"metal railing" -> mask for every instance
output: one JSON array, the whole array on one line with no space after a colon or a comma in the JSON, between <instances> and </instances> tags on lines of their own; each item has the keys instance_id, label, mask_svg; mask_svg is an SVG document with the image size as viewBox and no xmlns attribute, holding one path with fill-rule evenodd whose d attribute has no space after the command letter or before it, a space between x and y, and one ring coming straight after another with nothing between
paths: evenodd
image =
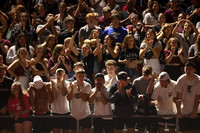
<instances>
[{"instance_id":1,"label":"metal railing","mask_svg":"<svg viewBox=\"0 0 200 133\"><path fill-rule=\"evenodd\" d=\"M45 115L47 116L41 115L32 115L28 117L29 119L35 121L33 120L47 119L52 121L53 120L55 122L59 122L59 119L57 118L63 118L61 119L65 118L68 119L73 118L69 115L54 115L50 114L52 115ZM173 115L152 115L148 116L138 115L133 115L132 118L141 119L139 118L144 119L157 119L163 117L169 117L174 118L177 116ZM9 121L14 120L14 118L10 116L6 115L0 115L0 125L3 122L7 122L5 121L11 122ZM113 118L117 116L113 115L105 116L100 116L90 115L87 117L91 117L92 119L96 117L107 118L105 117ZM176 133L180 132L179 131L179 120L180 119L176 118ZM79 120L77 120L77 133L80 133ZM189 116L184 116L184 118L187 117L191 117ZM12 123L7 123L10 124Z\"/></svg>"}]
</instances>

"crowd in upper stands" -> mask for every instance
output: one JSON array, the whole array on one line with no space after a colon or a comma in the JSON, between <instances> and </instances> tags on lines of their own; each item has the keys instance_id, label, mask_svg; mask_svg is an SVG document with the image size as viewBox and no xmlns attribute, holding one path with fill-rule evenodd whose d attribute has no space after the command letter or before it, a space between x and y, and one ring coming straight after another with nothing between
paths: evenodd
<instances>
[{"instance_id":1,"label":"crowd in upper stands","mask_svg":"<svg viewBox=\"0 0 200 133\"><path fill-rule=\"evenodd\" d=\"M51 129L43 122L31 122L27 116L30 116L31 112L36 115L71 115L73 119L53 124L52 128L54 133L59 133L61 128L63 133L68 133L69 129L76 133L76 120L80 120L80 125L83 129L84 133L90 132L91 124L91 118L87 117L93 112L95 116L102 115L116 115L116 118L94 118L93 123L95 133L101 132L104 127L106 133L112 133L114 128L116 133L121 133L125 123L129 133L132 133L136 127L141 132L147 131L154 132L164 132L165 123L168 123L169 131L175 133L175 118L168 117L158 121L147 121L131 119L132 114L147 115L173 115L177 114L177 118L182 118L182 115L191 115L191 118L197 118L200 90L200 4L199 0L187 0L183 1L179 0L160 1L154 0L127 0L123 3L118 3L114 0L20 0L1 0L0 5L0 115L9 115L14 116L15 120L14 125L16 133L28 133L32 132L32 126L34 132L45 132ZM200 128L191 127L194 122L189 118L180 122L181 131L197 130ZM10 129L5 125L1 125L0 132L4 129ZM186 124L190 119L192 124L187 127Z\"/></svg>"}]
</instances>

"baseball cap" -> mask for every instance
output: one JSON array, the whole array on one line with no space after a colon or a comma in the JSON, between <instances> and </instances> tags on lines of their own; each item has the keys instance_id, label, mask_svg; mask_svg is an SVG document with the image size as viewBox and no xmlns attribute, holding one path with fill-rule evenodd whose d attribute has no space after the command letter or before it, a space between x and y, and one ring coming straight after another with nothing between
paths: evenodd
<instances>
[{"instance_id":1,"label":"baseball cap","mask_svg":"<svg viewBox=\"0 0 200 133\"><path fill-rule=\"evenodd\" d=\"M36 75L33 80L34 87L37 89L39 89L43 87L43 82L42 78L38 75Z\"/></svg>"},{"instance_id":2,"label":"baseball cap","mask_svg":"<svg viewBox=\"0 0 200 133\"><path fill-rule=\"evenodd\" d=\"M99 77L104 78L104 74L102 73L98 73L95 75L95 79Z\"/></svg>"},{"instance_id":3,"label":"baseball cap","mask_svg":"<svg viewBox=\"0 0 200 133\"><path fill-rule=\"evenodd\" d=\"M197 22L196 27L198 29L200 29L200 22Z\"/></svg>"},{"instance_id":4,"label":"baseball cap","mask_svg":"<svg viewBox=\"0 0 200 133\"><path fill-rule=\"evenodd\" d=\"M168 73L166 72L161 72L159 75L159 80L166 80L170 79Z\"/></svg>"},{"instance_id":5,"label":"baseball cap","mask_svg":"<svg viewBox=\"0 0 200 133\"><path fill-rule=\"evenodd\" d=\"M117 76L118 76L118 80L127 80L128 78L128 74L124 71L120 71L122 72L119 72Z\"/></svg>"}]
</instances>

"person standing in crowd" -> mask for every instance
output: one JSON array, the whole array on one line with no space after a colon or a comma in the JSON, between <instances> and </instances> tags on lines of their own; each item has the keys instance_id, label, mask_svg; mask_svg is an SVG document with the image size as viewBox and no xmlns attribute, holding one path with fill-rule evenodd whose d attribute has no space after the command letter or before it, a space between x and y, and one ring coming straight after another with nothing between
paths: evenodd
<instances>
[{"instance_id":1,"label":"person standing in crowd","mask_svg":"<svg viewBox=\"0 0 200 133\"><path fill-rule=\"evenodd\" d=\"M59 36L58 41L59 44L63 44L65 39L68 37L72 37L76 32L74 28L75 23L75 19L71 16L69 15L64 19L65 27L66 27L65 30L62 31ZM77 47L79 43L78 42L78 36L77 33L74 40L76 44L76 45Z\"/></svg>"},{"instance_id":2,"label":"person standing in crowd","mask_svg":"<svg viewBox=\"0 0 200 133\"><path fill-rule=\"evenodd\" d=\"M120 46L115 43L115 39L114 35L113 35L109 34L111 35L106 35L104 39L104 44L101 50L102 50L102 59L104 64L107 60L111 60L111 59L116 61L117 63L120 51ZM104 65L103 66L104 68Z\"/></svg>"},{"instance_id":3,"label":"person standing in crowd","mask_svg":"<svg viewBox=\"0 0 200 133\"><path fill-rule=\"evenodd\" d=\"M17 52L18 59L13 62L13 63L8 66L7 70L11 75L12 76L16 79L14 80L20 82L24 89L27 90L29 86L30 79L31 73L30 61L27 59L28 55L28 51L24 48L22 48L24 47L20 48Z\"/></svg>"},{"instance_id":4,"label":"person standing in crowd","mask_svg":"<svg viewBox=\"0 0 200 133\"><path fill-rule=\"evenodd\" d=\"M146 34L144 25L140 20L136 25L136 29L134 33L133 32L134 38L134 40L138 48L139 47L140 47L141 44L144 39Z\"/></svg>"},{"instance_id":5,"label":"person standing in crowd","mask_svg":"<svg viewBox=\"0 0 200 133\"><path fill-rule=\"evenodd\" d=\"M66 80L65 79L66 73L65 75L65 70L61 68L58 68L56 71L56 79L51 79L52 91L53 99L53 103L52 101L51 106L52 112L54 116L65 115L69 116L70 115L69 102L67 99L66 95L68 94L68 84ZM55 121L54 120L52 124L53 129L53 133L60 133L62 130L62 133L68 133L68 131L70 128L70 121L67 117L66 119L59 119L59 122Z\"/></svg>"},{"instance_id":6,"label":"person standing in crowd","mask_svg":"<svg viewBox=\"0 0 200 133\"><path fill-rule=\"evenodd\" d=\"M30 114L31 107L29 101L29 99L26 93L24 92L26 92L23 88L23 87L20 82L14 82L12 85L11 90L11 94L8 100L8 107L10 115L14 118L14 127L15 133L31 133L32 131L32 123L29 118L27 118Z\"/></svg>"},{"instance_id":7,"label":"person standing in crowd","mask_svg":"<svg viewBox=\"0 0 200 133\"><path fill-rule=\"evenodd\" d=\"M22 12L19 14L19 18L20 18L18 23L15 24L12 30L12 40L15 41L15 40L19 34L23 33L27 36L28 40L26 41L29 41L32 45L36 45L37 44L36 37L35 27L30 24L29 14L26 12Z\"/></svg>"},{"instance_id":8,"label":"person standing in crowd","mask_svg":"<svg viewBox=\"0 0 200 133\"><path fill-rule=\"evenodd\" d=\"M178 19L178 15L182 12L179 8L179 0L170 0L169 2L170 8L165 11L164 13L166 17L166 22L168 23L172 23L177 21Z\"/></svg>"},{"instance_id":9,"label":"person standing in crowd","mask_svg":"<svg viewBox=\"0 0 200 133\"><path fill-rule=\"evenodd\" d=\"M154 71L159 74L161 70L160 68L160 64L159 59L162 48L162 46L161 42L157 40L156 35L154 30L150 29L149 29L146 34L146 36L141 45L140 44L140 48L139 57L142 59L144 59L144 65L151 65L153 70Z\"/></svg>"},{"instance_id":10,"label":"person standing in crowd","mask_svg":"<svg viewBox=\"0 0 200 133\"><path fill-rule=\"evenodd\" d=\"M76 62L73 67L74 67L73 70L75 72L80 69L84 69L84 64L81 62ZM72 82L76 80L76 76L74 74L71 78L67 79L67 81ZM84 77L84 81L88 82L91 86L92 84L92 82L90 81L91 80L86 77Z\"/></svg>"},{"instance_id":11,"label":"person standing in crowd","mask_svg":"<svg viewBox=\"0 0 200 133\"><path fill-rule=\"evenodd\" d=\"M44 42L46 38L49 34L54 34L56 37L57 38L59 37L60 29L60 27L59 26L55 26L54 23L54 15L50 13L46 16L45 21L47 21L43 24L38 25L36 29L36 33L38 36L39 42L40 44Z\"/></svg>"},{"instance_id":12,"label":"person standing in crowd","mask_svg":"<svg viewBox=\"0 0 200 133\"><path fill-rule=\"evenodd\" d=\"M158 16L160 7L158 1L152 1L152 3L148 12L149 13L146 13L144 17L143 22L147 27L151 28L156 25L158 24Z\"/></svg>"},{"instance_id":13,"label":"person standing in crowd","mask_svg":"<svg viewBox=\"0 0 200 133\"><path fill-rule=\"evenodd\" d=\"M108 89L109 88L114 84L117 83L118 80L116 72L117 70L117 62L113 60L109 60L107 61L106 61L105 65L106 67L106 71L107 73L104 77L105 81L105 85Z\"/></svg>"},{"instance_id":14,"label":"person standing in crowd","mask_svg":"<svg viewBox=\"0 0 200 133\"><path fill-rule=\"evenodd\" d=\"M122 64L121 69L128 73L129 79L130 77L131 83L135 78L139 77L138 67L139 61L139 51L140 51L138 47L136 45L134 41L134 36L130 34L127 34L125 38L122 45L122 50L119 57L118 63L121 64Z\"/></svg>"},{"instance_id":15,"label":"person standing in crowd","mask_svg":"<svg viewBox=\"0 0 200 133\"><path fill-rule=\"evenodd\" d=\"M175 100L177 108L177 118L179 118L179 130L183 132L183 133L192 132L196 132L193 130L200 130L199 125L199 120L197 117L199 103L200 89L199 90L200 82L200 77L194 73L195 71L195 64L192 62L187 62L184 68L185 74L181 75L177 81L177 85L175 90L177 94L176 100ZM183 115L188 115L191 117L184 117L183 119Z\"/></svg>"},{"instance_id":16,"label":"person standing in crowd","mask_svg":"<svg viewBox=\"0 0 200 133\"><path fill-rule=\"evenodd\" d=\"M188 8L187 6L186 12L186 16L187 14L186 18L191 21L195 26L197 22L200 21L200 4L198 0L188 0L192 3L191 4Z\"/></svg>"},{"instance_id":17,"label":"person standing in crowd","mask_svg":"<svg viewBox=\"0 0 200 133\"><path fill-rule=\"evenodd\" d=\"M69 93L66 98L70 101L71 113L72 118L70 123L71 125L72 133L76 133L77 132L76 128L77 130L76 124L77 126L77 120L79 120L79 124L82 128L82 132L84 133L88 133L90 132L91 124L91 117L87 117L91 114L88 100L91 92L91 85L88 83L84 81L85 74L85 70L83 69L78 69L76 72L76 79L74 82L70 82L70 86Z\"/></svg>"},{"instance_id":18,"label":"person standing in crowd","mask_svg":"<svg viewBox=\"0 0 200 133\"><path fill-rule=\"evenodd\" d=\"M137 78L133 81L133 86L136 90L138 94L137 109L137 114L140 115L155 115L156 113L155 106L150 106L151 95L153 91L154 87L154 85L157 81L156 80L157 73L156 75L155 71L152 75L152 67L149 65L145 65L142 69L142 76ZM151 133L156 132L156 124L155 119L138 119L137 123L137 127L140 133L146 132L145 131L145 129Z\"/></svg>"},{"instance_id":19,"label":"person standing in crowd","mask_svg":"<svg viewBox=\"0 0 200 133\"><path fill-rule=\"evenodd\" d=\"M167 72L161 72L158 78L159 82L156 83L154 87L154 90L151 97L151 103L156 105L158 115L175 115L176 113L176 106L173 100L174 100L174 97L176 97L175 89L176 85L176 82L170 79L170 78ZM175 133L176 121L175 117L162 117L158 120L159 132L160 133L164 133L165 124L167 123L167 127L169 128L169 132L171 133Z\"/></svg>"},{"instance_id":20,"label":"person standing in crowd","mask_svg":"<svg viewBox=\"0 0 200 133\"><path fill-rule=\"evenodd\" d=\"M182 64L185 64L186 63L186 59L184 55L183 54L183 49L178 42L177 38L171 37L173 38L170 38L168 42L164 51L165 63L165 69L164 69L169 75L171 79L176 80L182 75Z\"/></svg>"},{"instance_id":21,"label":"person standing in crowd","mask_svg":"<svg viewBox=\"0 0 200 133\"><path fill-rule=\"evenodd\" d=\"M83 43L84 45L84 40L89 38L90 34L92 30L96 29L100 32L99 33L100 38L102 34L102 31L100 27L95 25L95 14L93 13L89 13L86 15L86 19L87 25L84 26L80 28L78 37L79 39L79 47L81 50Z\"/></svg>"},{"instance_id":22,"label":"person standing in crowd","mask_svg":"<svg viewBox=\"0 0 200 133\"><path fill-rule=\"evenodd\" d=\"M200 64L199 66L200 62L200 33L197 37L195 44L191 45L188 51L188 57L189 55L188 59L189 61L193 61L195 64L196 68L196 72L200 77Z\"/></svg>"},{"instance_id":23,"label":"person standing in crowd","mask_svg":"<svg viewBox=\"0 0 200 133\"><path fill-rule=\"evenodd\" d=\"M30 65L33 71L33 75L40 75L44 82L47 82L48 81L48 77L49 71L47 67L48 67L48 61L45 57L44 59L44 49L42 45L37 45L35 49L35 57L30 60Z\"/></svg>"},{"instance_id":24,"label":"person standing in crowd","mask_svg":"<svg viewBox=\"0 0 200 133\"><path fill-rule=\"evenodd\" d=\"M49 104L53 102L53 96L52 91L48 82L43 82L42 78L38 75L36 75L33 79L33 83L30 83L29 86L28 91L30 104L31 104L33 111L35 115L44 116L50 116L50 108ZM51 124L49 124L49 120L47 119L34 119L33 126L34 131L32 132L36 133L41 132L39 133L47 132L51 131Z\"/></svg>"},{"instance_id":25,"label":"person standing in crowd","mask_svg":"<svg viewBox=\"0 0 200 133\"><path fill-rule=\"evenodd\" d=\"M172 32L172 35L176 37L177 37L178 41L179 39L180 44L183 48L183 53L185 57L188 57L188 51L190 46L195 43L196 38L198 34L198 32L196 28L192 22L188 20L183 20L183 19L179 21L174 28ZM178 33L178 28L180 24L181 26L181 23L185 23L184 24L183 32L182 33Z\"/></svg>"},{"instance_id":26,"label":"person standing in crowd","mask_svg":"<svg viewBox=\"0 0 200 133\"><path fill-rule=\"evenodd\" d=\"M65 18L69 15L67 11L67 6L64 2L60 2L58 5L58 7L59 13L55 15L55 19L54 22L55 20L58 26L59 26L61 31L64 31L66 29L65 22Z\"/></svg>"},{"instance_id":27,"label":"person standing in crowd","mask_svg":"<svg viewBox=\"0 0 200 133\"><path fill-rule=\"evenodd\" d=\"M8 50L6 57L6 62L7 64L11 64L13 62L17 59L17 53L19 49L23 47L24 48L28 51L28 55L27 59L31 59L33 57L34 49L30 44L27 37L24 33L20 33L22 34L19 34L13 46L11 46Z\"/></svg>"},{"instance_id":28,"label":"person standing in crowd","mask_svg":"<svg viewBox=\"0 0 200 133\"><path fill-rule=\"evenodd\" d=\"M111 9L107 6L105 6L102 10L103 15L99 17L99 25L103 27L103 29L104 29L110 25L111 21Z\"/></svg>"},{"instance_id":29,"label":"person standing in crowd","mask_svg":"<svg viewBox=\"0 0 200 133\"><path fill-rule=\"evenodd\" d=\"M133 86L128 80L128 75L126 72L122 71L118 73L118 82L114 84L110 87L110 93L109 91L110 101L112 104L113 102L115 106L114 115L116 115L116 116L113 120L114 124L114 128L115 128L117 133L122 133L123 131L124 126L125 124L129 133L134 133L136 122L136 120L131 117L133 115L134 111L134 104L137 100L137 92L135 88Z\"/></svg>"},{"instance_id":30,"label":"person standing in crowd","mask_svg":"<svg viewBox=\"0 0 200 133\"><path fill-rule=\"evenodd\" d=\"M111 106L110 102L109 101L109 90L104 85L105 81L103 73L97 73L95 76L95 86L92 90L92 95L91 93L90 97L88 101L91 102L89 103L94 102L94 115L97 116L93 119L94 127L94 132L97 133L102 133L103 131L103 129L105 129L105 133L113 133L113 123L112 118L108 117L102 117L100 116L105 116L112 115Z\"/></svg>"},{"instance_id":31,"label":"person standing in crowd","mask_svg":"<svg viewBox=\"0 0 200 133\"><path fill-rule=\"evenodd\" d=\"M44 42L45 43L40 44L43 46L44 50L44 57L48 59L49 60L52 55L54 49L57 44L57 40L55 35L51 34L47 36Z\"/></svg>"},{"instance_id":32,"label":"person standing in crowd","mask_svg":"<svg viewBox=\"0 0 200 133\"><path fill-rule=\"evenodd\" d=\"M115 42L121 44L123 42L124 38L128 33L126 29L124 27L120 26L120 16L118 12L114 12L111 14L111 18L112 26L109 27L103 31L102 38L101 40L103 44L103 40L107 37L105 36L112 34L114 36L115 40Z\"/></svg>"},{"instance_id":33,"label":"person standing in crowd","mask_svg":"<svg viewBox=\"0 0 200 133\"><path fill-rule=\"evenodd\" d=\"M69 57L67 55L66 57L65 50L65 46L61 44L57 44L54 49L53 52L52 56L49 60L48 62L48 66L50 74L54 79L55 77L55 71L59 68L63 68L65 71L67 75L69 71L70 73L71 71L71 62ZM69 76L66 76L66 80L68 77Z\"/></svg>"},{"instance_id":34,"label":"person standing in crowd","mask_svg":"<svg viewBox=\"0 0 200 133\"><path fill-rule=\"evenodd\" d=\"M91 80L92 84L93 87L93 80L94 66L95 56L98 56L99 60L98 58L98 61L101 61L99 54L100 44L100 39L97 39L97 46L93 52L92 51L92 50L89 44L83 44L82 48L81 57L81 61L84 65L84 68L86 72L87 77Z\"/></svg>"},{"instance_id":35,"label":"person standing in crowd","mask_svg":"<svg viewBox=\"0 0 200 133\"><path fill-rule=\"evenodd\" d=\"M8 99L10 95L11 91L11 85L13 84L13 80L12 79L5 76L5 71L3 67L1 65L0 67L0 102L1 100L0 105L0 116L9 115L8 106ZM0 127L0 133L9 133L11 129L10 125L6 122L1 122Z\"/></svg>"}]
</instances>

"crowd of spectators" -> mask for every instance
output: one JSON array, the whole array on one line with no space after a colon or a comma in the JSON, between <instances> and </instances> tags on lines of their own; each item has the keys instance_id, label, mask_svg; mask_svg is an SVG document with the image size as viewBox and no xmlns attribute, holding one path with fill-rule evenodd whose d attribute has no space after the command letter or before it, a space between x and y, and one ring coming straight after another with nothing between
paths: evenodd
<instances>
[{"instance_id":1,"label":"crowd of spectators","mask_svg":"<svg viewBox=\"0 0 200 133\"><path fill-rule=\"evenodd\" d=\"M200 121L198 113L200 113L199 102L200 88L200 0L185 0L184 2L179 0L160 1L152 0L128 0L124 3L118 3L114 0L18 0L2 0L0 3L0 115L9 115L13 117L14 121L14 129L16 133L49 132L52 128L54 133L61 133L76 132L76 122L79 121L84 133L89 133L91 128L91 117L88 115L94 114L93 124L95 133L103 132L104 128L106 133L121 133L125 123L128 133L133 133L136 127L140 133L147 131L164 133L164 129L167 123L170 133L175 132L176 120L173 115L180 119L179 124L181 131L185 132L189 131L194 132L200 129L197 124ZM38 121L32 122L29 118L32 114L48 116L53 115L57 116L62 115L71 116L71 119L56 121L50 127L47 121ZM131 117L136 114L141 115L161 115L160 119L135 119ZM12 129L3 122L0 126L0 133ZM183 115L191 115L185 119ZM103 116L112 116L116 117L100 117ZM165 117L162 115L170 115Z\"/></svg>"}]
</instances>

